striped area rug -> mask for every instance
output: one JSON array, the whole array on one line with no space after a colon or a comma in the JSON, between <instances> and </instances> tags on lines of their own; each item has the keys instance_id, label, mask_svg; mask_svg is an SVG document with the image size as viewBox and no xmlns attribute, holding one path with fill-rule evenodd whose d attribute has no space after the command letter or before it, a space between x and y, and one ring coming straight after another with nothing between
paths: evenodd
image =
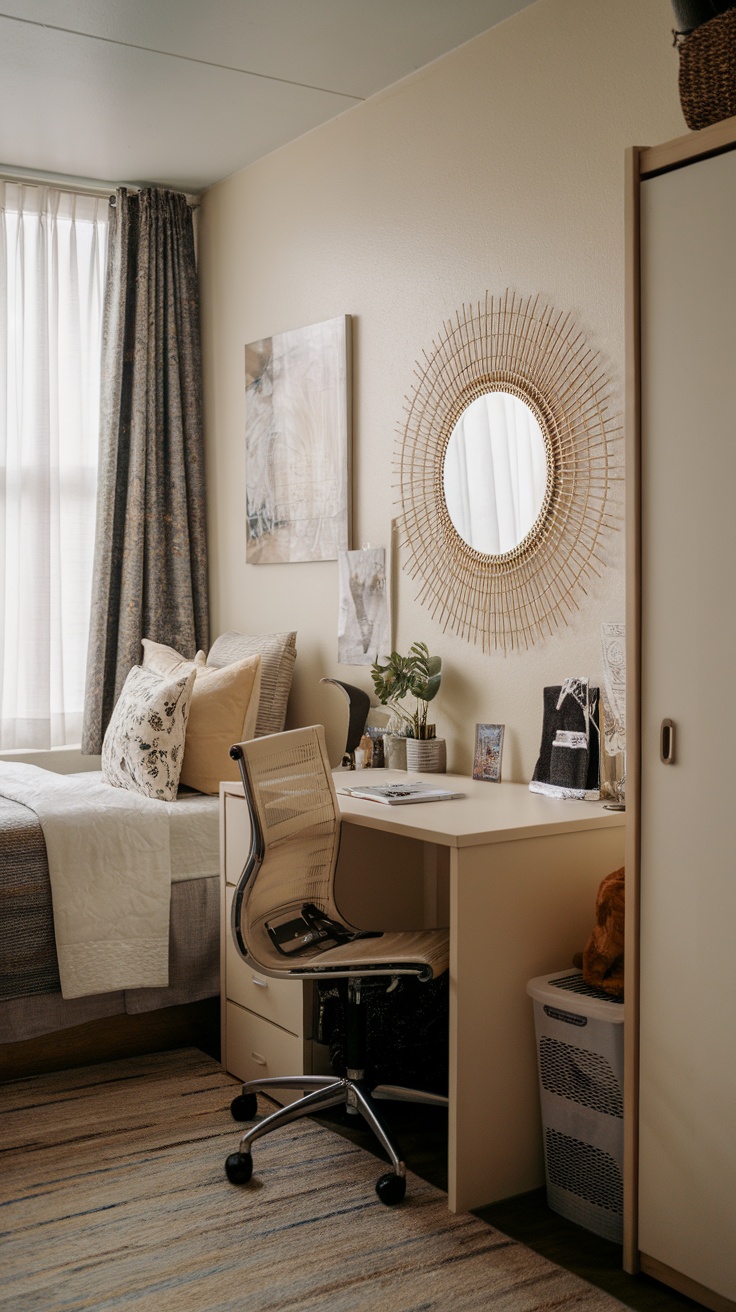
<instances>
[{"instance_id":1,"label":"striped area rug","mask_svg":"<svg viewBox=\"0 0 736 1312\"><path fill-rule=\"evenodd\" d=\"M191 1048L16 1081L0 1088L0 1308L12 1312L84 1312L123 1308L143 1312L403 1312L619 1312L623 1305L470 1215L451 1216L443 1193L410 1175L406 1202L398 1208L384 1208L373 1191L381 1166L374 1157L328 1129L304 1119L255 1144L255 1177L249 1186L234 1187L225 1180L223 1164L242 1133L228 1113L234 1085L214 1061Z\"/></svg>"}]
</instances>

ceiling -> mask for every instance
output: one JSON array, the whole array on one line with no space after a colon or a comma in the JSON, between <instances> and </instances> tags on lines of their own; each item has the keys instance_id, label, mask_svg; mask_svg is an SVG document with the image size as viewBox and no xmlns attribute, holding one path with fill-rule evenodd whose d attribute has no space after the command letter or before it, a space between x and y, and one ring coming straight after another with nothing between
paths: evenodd
<instances>
[{"instance_id":1,"label":"ceiling","mask_svg":"<svg viewBox=\"0 0 736 1312\"><path fill-rule=\"evenodd\" d=\"M535 0L0 0L0 171L58 175L114 183L154 183L195 193L352 107L527 6Z\"/></svg>"}]
</instances>

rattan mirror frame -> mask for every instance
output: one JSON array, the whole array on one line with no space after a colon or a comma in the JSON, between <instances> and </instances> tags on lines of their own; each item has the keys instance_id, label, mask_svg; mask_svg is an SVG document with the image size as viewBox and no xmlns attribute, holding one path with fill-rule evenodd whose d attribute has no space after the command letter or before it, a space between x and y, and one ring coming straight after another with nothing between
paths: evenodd
<instances>
[{"instance_id":1,"label":"rattan mirror frame","mask_svg":"<svg viewBox=\"0 0 736 1312\"><path fill-rule=\"evenodd\" d=\"M595 352L588 348L570 317L535 298L508 293L461 309L415 367L416 383L406 401L406 421L399 430L397 456L401 539L409 551L402 567L421 582L418 599L442 625L486 650L523 648L552 633L579 606L588 576L601 571L600 539L605 530L616 528L616 518L607 508L613 471L612 444L621 432L607 406L611 386ZM472 401L492 390L508 391L526 403L537 417L546 445L548 476L543 507L532 528L516 548L501 555L484 554L472 548L457 532L446 508L443 487L445 449L460 415Z\"/></svg>"}]
</instances>

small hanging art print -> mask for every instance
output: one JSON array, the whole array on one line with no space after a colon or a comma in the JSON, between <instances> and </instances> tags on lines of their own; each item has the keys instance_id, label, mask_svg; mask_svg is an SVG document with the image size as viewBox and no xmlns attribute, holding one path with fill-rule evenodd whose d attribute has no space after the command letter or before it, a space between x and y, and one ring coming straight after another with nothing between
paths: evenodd
<instances>
[{"instance_id":1,"label":"small hanging art print","mask_svg":"<svg viewBox=\"0 0 736 1312\"><path fill-rule=\"evenodd\" d=\"M370 665L375 661L387 661L391 648L385 548L366 548L361 550L340 552L338 559L339 601L338 628L338 660L340 664L357 665Z\"/></svg>"}]
</instances>

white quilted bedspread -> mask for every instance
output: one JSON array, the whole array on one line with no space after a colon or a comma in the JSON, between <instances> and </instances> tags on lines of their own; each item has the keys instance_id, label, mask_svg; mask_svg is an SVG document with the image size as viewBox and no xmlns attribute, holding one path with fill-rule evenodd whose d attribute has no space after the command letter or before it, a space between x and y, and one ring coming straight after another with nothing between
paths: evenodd
<instances>
[{"instance_id":1,"label":"white quilted bedspread","mask_svg":"<svg viewBox=\"0 0 736 1312\"><path fill-rule=\"evenodd\" d=\"M51 884L58 959L62 993L65 998L140 987L162 987L168 985L168 941L170 891L173 867L181 879L217 873L217 798L187 795L169 804L109 785L98 772L62 776L35 766L2 762L0 766L0 793L34 810L44 832Z\"/></svg>"}]
</instances>

